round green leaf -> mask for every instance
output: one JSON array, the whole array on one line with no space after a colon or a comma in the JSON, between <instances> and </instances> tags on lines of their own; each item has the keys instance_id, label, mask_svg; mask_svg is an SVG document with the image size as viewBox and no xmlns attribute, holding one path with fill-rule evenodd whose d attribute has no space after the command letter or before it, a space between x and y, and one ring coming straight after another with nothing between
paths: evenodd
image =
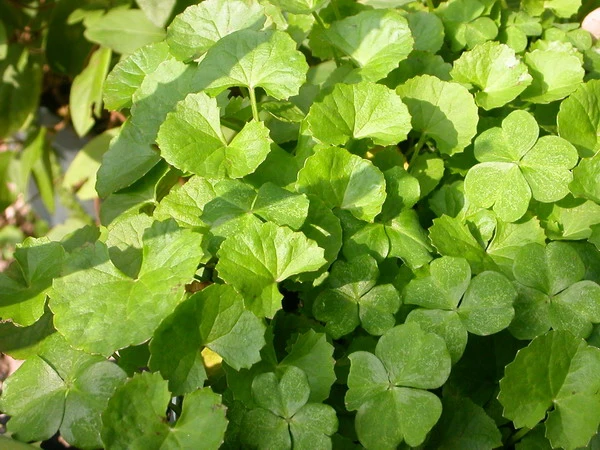
<instances>
[{"instance_id":1,"label":"round green leaf","mask_svg":"<svg viewBox=\"0 0 600 450\"><path fill-rule=\"evenodd\" d=\"M377 81L384 77L409 55L413 48L413 40L407 20L397 10L385 9L383 10L367 10L333 23L326 33L327 37L331 43L345 54L349 56L359 68L358 72L362 79L369 81Z\"/></svg>"},{"instance_id":2,"label":"round green leaf","mask_svg":"<svg viewBox=\"0 0 600 450\"><path fill-rule=\"evenodd\" d=\"M580 161L577 167L573 168L573 181L568 187L575 196L585 198L600 204L600 152L591 158L585 158Z\"/></svg>"},{"instance_id":3,"label":"round green leaf","mask_svg":"<svg viewBox=\"0 0 600 450\"><path fill-rule=\"evenodd\" d=\"M478 89L475 95L475 100L477 104L487 110L502 106L513 100L531 83L532 79L528 72L526 67L516 56L514 51L509 47L494 41L490 41L476 46L472 50L465 52L455 61L451 74L453 79L461 83L472 85Z\"/></svg>"},{"instance_id":4,"label":"round green leaf","mask_svg":"<svg viewBox=\"0 0 600 450\"><path fill-rule=\"evenodd\" d=\"M475 135L478 121L478 111L472 95L462 86L456 83L447 82L430 75L421 75L413 78L397 88L397 92L407 106L412 119L412 126L414 130L435 140L437 147L441 152L449 155L462 151L471 141Z\"/></svg>"},{"instance_id":5,"label":"round green leaf","mask_svg":"<svg viewBox=\"0 0 600 450\"><path fill-rule=\"evenodd\" d=\"M559 135L570 142L575 145L581 157L589 157L594 156L600 148L600 80L591 80L586 83L581 85L566 99L561 103L557 118L557 122Z\"/></svg>"},{"instance_id":6,"label":"round green leaf","mask_svg":"<svg viewBox=\"0 0 600 450\"><path fill-rule=\"evenodd\" d=\"M320 101L313 103L307 117L308 124L313 136L323 142L333 145L345 145L349 139L362 139L369 138L377 145L394 145L405 139L411 128L408 110L396 93L382 85L369 82L362 82L357 84L336 84L331 92Z\"/></svg>"},{"instance_id":7,"label":"round green leaf","mask_svg":"<svg viewBox=\"0 0 600 450\"><path fill-rule=\"evenodd\" d=\"M164 414L171 396L167 387L167 382L162 379L158 373L145 373L137 374L115 392L102 416L102 440L106 448L168 448L184 450L190 448L205 450L218 449L222 443L228 421L225 416L226 407L221 403L221 396L212 392L211 388L204 388L193 392L184 398L182 414L174 425L170 426Z\"/></svg>"},{"instance_id":8,"label":"round green leaf","mask_svg":"<svg viewBox=\"0 0 600 450\"><path fill-rule=\"evenodd\" d=\"M175 17L167 29L166 42L172 54L178 59L184 61L198 58L223 37L236 31L248 28L258 30L262 28L266 18L262 7L257 1L226 0L207 0L197 5L193 5L185 9L185 11Z\"/></svg>"},{"instance_id":9,"label":"round green leaf","mask_svg":"<svg viewBox=\"0 0 600 450\"><path fill-rule=\"evenodd\" d=\"M369 161L355 155L350 154L347 150L336 147L325 147L316 149L315 154L309 157L298 174L296 188L299 192L318 196L331 208L336 207L346 209L359 219L372 222L380 211L385 200L385 179L382 173Z\"/></svg>"},{"instance_id":10,"label":"round green leaf","mask_svg":"<svg viewBox=\"0 0 600 450\"><path fill-rule=\"evenodd\" d=\"M284 11L289 12L295 14L309 14L320 9L328 3L328 0L272 0L277 5Z\"/></svg>"}]
</instances>

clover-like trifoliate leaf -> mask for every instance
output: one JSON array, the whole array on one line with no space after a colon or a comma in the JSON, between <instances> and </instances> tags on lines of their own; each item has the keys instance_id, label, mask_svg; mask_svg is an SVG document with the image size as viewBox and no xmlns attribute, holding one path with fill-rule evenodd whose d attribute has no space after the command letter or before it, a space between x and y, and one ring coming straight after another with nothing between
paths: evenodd
<instances>
[{"instance_id":1,"label":"clover-like trifoliate leaf","mask_svg":"<svg viewBox=\"0 0 600 450\"><path fill-rule=\"evenodd\" d=\"M167 114L190 92L197 92L202 86L198 78L196 64L186 64L171 58L160 63L153 72L146 75L132 97L131 117L123 124L119 133L111 142L109 150L103 155L103 162L98 171L96 187L100 197L105 197L118 190L129 186L142 177L160 161L160 156L153 148L160 125L164 122Z\"/></svg>"},{"instance_id":2,"label":"clover-like trifoliate leaf","mask_svg":"<svg viewBox=\"0 0 600 450\"><path fill-rule=\"evenodd\" d=\"M203 386L206 376L201 352L205 346L222 357L227 364L237 370L250 367L261 359L259 351L265 344L265 325L252 313L244 309L243 298L231 286L214 284L197 293L179 305L172 314L163 321L154 334L150 347L151 354L150 367L154 370L159 370L164 378L169 380L169 390L176 395L191 392Z\"/></svg>"},{"instance_id":3,"label":"clover-like trifoliate leaf","mask_svg":"<svg viewBox=\"0 0 600 450\"><path fill-rule=\"evenodd\" d=\"M337 430L338 423L336 413L332 406L316 403L309 403L310 389L306 375L302 370L293 366L284 369L280 377L271 372L261 374L254 378L252 385L252 394L258 407L249 411L243 418L242 427L242 438L246 444L254 448L331 448L331 437Z\"/></svg>"},{"instance_id":4,"label":"clover-like trifoliate leaf","mask_svg":"<svg viewBox=\"0 0 600 450\"><path fill-rule=\"evenodd\" d=\"M232 285L243 295L246 308L260 317L272 317L281 307L282 296L276 284L294 275L317 270L326 262L323 256L323 250L313 241L308 239L301 233L292 231L288 228L278 226L271 222L266 223L250 223L248 227L237 234L229 237L222 243L218 253L219 259L216 268L220 278Z\"/></svg>"},{"instance_id":5,"label":"clover-like trifoliate leaf","mask_svg":"<svg viewBox=\"0 0 600 450\"><path fill-rule=\"evenodd\" d=\"M537 139L539 128L533 116L523 110L515 110L502 121L502 127L491 128L479 135L475 141L475 156L480 163L472 167L466 175L464 187L467 198L478 206L486 208L492 207L501 219L508 222L513 222L521 218L527 211L531 197L541 202L550 203L564 198L569 192L568 186L572 179L571 169L578 161L577 151L569 142L559 137L550 135Z\"/></svg>"},{"instance_id":6,"label":"clover-like trifoliate leaf","mask_svg":"<svg viewBox=\"0 0 600 450\"><path fill-rule=\"evenodd\" d=\"M198 78L202 83L204 89L211 94L217 94L232 86L245 87L251 90L261 86L271 96L278 99L283 99L298 94L299 88L305 82L308 66L302 53L296 50L296 42L286 33L279 31L257 31L250 29L244 29L228 35L222 38L210 49L198 67Z\"/></svg>"},{"instance_id":7,"label":"clover-like trifoliate leaf","mask_svg":"<svg viewBox=\"0 0 600 450\"><path fill-rule=\"evenodd\" d=\"M48 304L55 315L54 323L56 328L72 346L94 353L109 355L118 349L141 343L151 337L162 320L172 312L183 297L185 284L191 280L204 253L201 246L202 236L189 230L182 230L173 221L157 222L143 232L143 260L136 278L128 277L114 265L109 256L109 248L102 242L84 247L67 260L64 277L55 279Z\"/></svg>"},{"instance_id":8,"label":"clover-like trifoliate leaf","mask_svg":"<svg viewBox=\"0 0 600 450\"><path fill-rule=\"evenodd\" d=\"M530 86L519 96L524 100L536 103L549 103L563 98L570 94L577 89L582 82L585 72L582 66L580 59L574 54L563 51L535 49L531 52L525 54L525 62L533 79ZM561 70L556 70L557 67L561 67Z\"/></svg>"},{"instance_id":9,"label":"clover-like trifoliate leaf","mask_svg":"<svg viewBox=\"0 0 600 450\"><path fill-rule=\"evenodd\" d=\"M61 336L56 333L47 339L38 355L32 356L11 376L4 383L0 404L2 411L12 416L7 428L15 438L25 441L38 441L49 439L58 431L69 444L82 448L98 448L102 446L100 439L101 415L115 389L125 380L126 374L115 364L100 356L92 356L70 347Z\"/></svg>"},{"instance_id":10,"label":"clover-like trifoliate leaf","mask_svg":"<svg viewBox=\"0 0 600 450\"><path fill-rule=\"evenodd\" d=\"M424 390L437 388L445 382L450 372L451 361L443 339L435 334L423 331L417 324L412 323L397 326L387 331L380 339L374 353L360 351L350 354L351 367L348 379L348 390L345 399L347 410L358 410L355 421L358 438L366 448L394 449L403 441L412 446L419 446L441 415L442 406L438 396Z\"/></svg>"},{"instance_id":11,"label":"clover-like trifoliate leaf","mask_svg":"<svg viewBox=\"0 0 600 450\"><path fill-rule=\"evenodd\" d=\"M359 68L358 72L362 79L369 81L377 81L384 77L409 55L413 48L413 38L407 21L399 11L391 9L383 9L379 10L367 10L335 22L326 32L327 37L331 43L345 54L349 56Z\"/></svg>"},{"instance_id":12,"label":"clover-like trifoliate leaf","mask_svg":"<svg viewBox=\"0 0 600 450\"><path fill-rule=\"evenodd\" d=\"M443 3L437 11L444 23L446 33L446 37L450 44L452 51L457 52L465 47L472 48L481 43L494 39L498 33L498 29L495 23L491 18L483 16L487 6L484 2L476 0L456 0L449 2Z\"/></svg>"},{"instance_id":13,"label":"clover-like trifoliate leaf","mask_svg":"<svg viewBox=\"0 0 600 450\"><path fill-rule=\"evenodd\" d=\"M262 122L253 121L245 125L243 129L228 142L221 129L219 109L216 100L201 92L190 94L176 105L175 110L168 114L158 133L157 141L164 159L172 165L184 171L207 177L216 178L222 177L239 178L251 173L263 162L270 150L269 131Z\"/></svg>"},{"instance_id":14,"label":"clover-like trifoliate leaf","mask_svg":"<svg viewBox=\"0 0 600 450\"><path fill-rule=\"evenodd\" d=\"M248 28L257 30L262 28L266 19L262 6L256 1L228 0L207 0L197 5L193 5L187 8L180 14L176 16L168 27L166 41L171 52L177 59L185 61L197 58L203 54L218 41L223 37L236 31Z\"/></svg>"},{"instance_id":15,"label":"clover-like trifoliate leaf","mask_svg":"<svg viewBox=\"0 0 600 450\"><path fill-rule=\"evenodd\" d=\"M551 242L545 247L539 244L530 244L522 248L515 257L513 269L519 295L515 303L516 316L509 329L513 335L520 339L531 339L545 332L550 328L569 331L576 336L587 337L592 330L592 324L600 322L600 286L591 280L582 280L585 273L585 267L577 253L571 246L562 242Z\"/></svg>"},{"instance_id":16,"label":"clover-like trifoliate leaf","mask_svg":"<svg viewBox=\"0 0 600 450\"><path fill-rule=\"evenodd\" d=\"M471 50L463 53L455 62L451 74L453 79L461 83L472 85L478 89L474 96L477 104L487 110L502 106L516 98L531 82L532 78L529 74L525 65L516 56L514 51L506 45L493 41L489 41L475 47Z\"/></svg>"},{"instance_id":17,"label":"clover-like trifoliate leaf","mask_svg":"<svg viewBox=\"0 0 600 450\"><path fill-rule=\"evenodd\" d=\"M173 426L169 424L165 412L171 396L166 383L158 373L145 372L141 374L136 374L126 383L117 389L102 416L102 441L108 449L141 448L165 448L183 450L192 448L202 450L217 450L222 443L228 421L225 414L226 408L221 402L221 396L215 393L208 387L194 391L184 397L182 413Z\"/></svg>"},{"instance_id":18,"label":"clover-like trifoliate leaf","mask_svg":"<svg viewBox=\"0 0 600 450\"><path fill-rule=\"evenodd\" d=\"M333 145L344 145L351 139L371 139L375 145L394 145L405 139L411 128L409 111L398 95L392 90L382 85L370 82L361 82L351 85L339 83L334 86L333 90L320 101L313 103L307 117L308 124L313 136L323 142Z\"/></svg>"},{"instance_id":19,"label":"clover-like trifoliate leaf","mask_svg":"<svg viewBox=\"0 0 600 450\"><path fill-rule=\"evenodd\" d=\"M443 153L450 155L462 151L471 141L475 135L479 117L478 110L473 97L466 88L457 83L447 82L430 75L423 75L412 78L397 88L397 92L407 106L412 119L412 126L414 130L435 140L438 149Z\"/></svg>"},{"instance_id":20,"label":"clover-like trifoliate leaf","mask_svg":"<svg viewBox=\"0 0 600 450\"><path fill-rule=\"evenodd\" d=\"M430 310L441 310L447 313L426 313L418 309L411 312L406 322L416 322L428 331L436 332L446 340L453 362L458 362L466 346L466 331L480 335L494 334L508 327L514 316L513 303L517 294L509 280L499 273L490 271L482 272L471 280L471 269L467 260L463 258L445 256L433 261L430 265L429 275L412 279L405 289L404 303L417 305ZM464 331L460 330L459 323L461 323Z\"/></svg>"},{"instance_id":21,"label":"clover-like trifoliate leaf","mask_svg":"<svg viewBox=\"0 0 600 450\"><path fill-rule=\"evenodd\" d=\"M600 148L600 80L591 80L586 83L581 85L566 99L561 103L557 118L557 122L559 135L573 144L578 150L581 157L590 157L595 155Z\"/></svg>"},{"instance_id":22,"label":"clover-like trifoliate leaf","mask_svg":"<svg viewBox=\"0 0 600 450\"><path fill-rule=\"evenodd\" d=\"M454 397L445 395L443 401L443 413L437 425L432 431L427 447L431 449L438 448L454 449L456 450L468 448L477 449L502 447L502 436L493 419L487 415L484 409L467 397Z\"/></svg>"},{"instance_id":23,"label":"clover-like trifoliate leaf","mask_svg":"<svg viewBox=\"0 0 600 450\"><path fill-rule=\"evenodd\" d=\"M28 326L34 324L44 313L47 293L52 284L52 280L60 275L65 252L61 244L53 242L46 238L27 238L14 252L14 261L5 272L0 273L0 318L4 321L9 320L20 326Z\"/></svg>"},{"instance_id":24,"label":"clover-like trifoliate leaf","mask_svg":"<svg viewBox=\"0 0 600 450\"><path fill-rule=\"evenodd\" d=\"M162 42L154 43L140 48L133 53L122 60L114 67L107 77L103 87L105 107L110 110L117 110L132 106L132 97L141 84L145 76L155 71L162 62L172 57L169 53L169 48L163 40Z\"/></svg>"},{"instance_id":25,"label":"clover-like trifoliate leaf","mask_svg":"<svg viewBox=\"0 0 600 450\"><path fill-rule=\"evenodd\" d=\"M583 340L566 331L552 331L533 340L528 347L520 350L513 362L506 367L504 376L500 382L500 393L498 398L505 409L503 415L513 421L516 428L526 427L531 428L546 418L545 423L546 435L554 448L564 448L568 450L586 446L592 436L596 434L600 421L600 349L589 345Z\"/></svg>"},{"instance_id":26,"label":"clover-like trifoliate leaf","mask_svg":"<svg viewBox=\"0 0 600 450\"><path fill-rule=\"evenodd\" d=\"M335 340L351 332L360 324L369 334L380 335L395 325L395 319L394 315L400 306L400 298L395 288L391 285L385 285L375 286L379 273L376 260L368 255L362 255L347 262L337 261L333 266L327 281L329 288L318 295L313 304L313 311L315 318L326 323L326 330Z\"/></svg>"},{"instance_id":27,"label":"clover-like trifoliate leaf","mask_svg":"<svg viewBox=\"0 0 600 450\"><path fill-rule=\"evenodd\" d=\"M367 160L338 147L321 147L316 150L314 155L307 158L304 166L298 174L296 189L302 193L312 194L321 198L329 208L337 207L347 210L359 219L371 222L380 212L386 196L385 191L385 179L383 173Z\"/></svg>"},{"instance_id":28,"label":"clover-like trifoliate leaf","mask_svg":"<svg viewBox=\"0 0 600 450\"><path fill-rule=\"evenodd\" d=\"M575 196L585 198L593 201L598 204L600 204L600 153L598 153L590 158L585 158L581 159L578 165L573 170L573 180L569 187L571 191Z\"/></svg>"}]
</instances>

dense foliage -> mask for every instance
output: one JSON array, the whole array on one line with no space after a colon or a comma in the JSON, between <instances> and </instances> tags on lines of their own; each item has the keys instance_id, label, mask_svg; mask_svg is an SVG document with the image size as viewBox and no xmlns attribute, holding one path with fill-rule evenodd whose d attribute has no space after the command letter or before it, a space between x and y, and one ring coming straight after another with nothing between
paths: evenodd
<instances>
[{"instance_id":1,"label":"dense foliage","mask_svg":"<svg viewBox=\"0 0 600 450\"><path fill-rule=\"evenodd\" d=\"M7 430L14 441L42 441L58 433L70 444L85 449L180 449L463 448L571 449L600 446L600 83L600 49L577 23L578 0L456 0L422 3L399 0L206 0L175 15L182 2L144 1L94 2L78 10L70 0L60 0L61 20L80 32L64 36L94 52L90 58L63 55L63 70L77 75L71 92L74 129L87 134L104 105L127 118L118 131L106 131L85 151L88 195L101 197L100 225L87 225L58 239L28 238L14 251L14 262L0 278L0 351L27 361L4 383L0 410L11 416ZM39 77L31 51L12 49L2 63ZM3 137L27 125L25 116L3 124ZM22 93L0 90L20 101L35 101ZM125 55L104 79L112 64L112 51ZM51 31L45 36L46 56L50 54Z\"/></svg>"}]
</instances>

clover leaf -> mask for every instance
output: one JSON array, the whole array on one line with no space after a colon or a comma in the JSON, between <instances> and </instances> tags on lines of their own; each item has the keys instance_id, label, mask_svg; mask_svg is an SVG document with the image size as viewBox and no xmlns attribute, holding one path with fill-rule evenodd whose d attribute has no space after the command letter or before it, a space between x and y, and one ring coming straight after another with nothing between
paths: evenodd
<instances>
[{"instance_id":1,"label":"clover leaf","mask_svg":"<svg viewBox=\"0 0 600 450\"><path fill-rule=\"evenodd\" d=\"M3 320L10 319L13 323L23 326L28 326L33 324L44 315L47 294L52 284L52 279L60 275L65 252L60 243L52 242L46 238L28 238L15 250L14 255L15 260L7 270L0 274L0 316Z\"/></svg>"},{"instance_id":2,"label":"clover leaf","mask_svg":"<svg viewBox=\"0 0 600 450\"><path fill-rule=\"evenodd\" d=\"M69 444L84 448L97 448L102 446L100 439L101 414L115 390L126 378L126 374L115 364L100 356L93 356L71 348L59 334L55 333L45 341L38 354L30 356L4 383L0 404L2 411L13 416L8 424L8 429L16 439L27 441L39 441L49 439L58 431Z\"/></svg>"},{"instance_id":3,"label":"clover leaf","mask_svg":"<svg viewBox=\"0 0 600 450\"><path fill-rule=\"evenodd\" d=\"M271 96L277 99L283 99L297 94L300 87L305 81L308 66L302 53L296 50L296 42L287 34L280 31L257 31L250 29L244 29L230 34L221 38L215 45L210 48L205 57L198 66L198 77L207 93L215 95L232 86L247 87L252 93L256 87L261 87Z\"/></svg>"},{"instance_id":4,"label":"clover leaf","mask_svg":"<svg viewBox=\"0 0 600 450\"><path fill-rule=\"evenodd\" d=\"M472 85L479 90L475 94L475 100L477 104L487 110L502 106L516 98L531 82L532 78L529 74L525 65L516 57L515 52L509 47L494 41L490 41L476 46L471 50L463 53L455 62L451 74L453 79L461 83Z\"/></svg>"},{"instance_id":5,"label":"clover leaf","mask_svg":"<svg viewBox=\"0 0 600 450\"><path fill-rule=\"evenodd\" d=\"M468 199L478 206L486 208L492 207L501 219L508 222L513 222L521 218L527 211L531 197L541 202L553 202L561 199L569 193L568 185L572 179L571 169L577 162L578 158L576 149L565 140L556 136L544 136L538 139L539 128L534 118L528 112L517 110L509 114L502 122L502 127L489 128L475 139L475 156L480 163L470 169L465 178L465 193Z\"/></svg>"},{"instance_id":6,"label":"clover leaf","mask_svg":"<svg viewBox=\"0 0 600 450\"><path fill-rule=\"evenodd\" d=\"M569 187L571 191L575 196L585 198L593 201L598 204L600 204L600 153L598 153L590 158L583 158L573 170L573 181Z\"/></svg>"},{"instance_id":7,"label":"clover leaf","mask_svg":"<svg viewBox=\"0 0 600 450\"><path fill-rule=\"evenodd\" d=\"M447 82L430 75L422 75L410 79L396 90L406 105L412 118L412 126L415 131L430 138L434 139L440 152L450 155L462 151L470 142L475 135L478 121L478 110L473 98L466 88L456 83Z\"/></svg>"},{"instance_id":8,"label":"clover leaf","mask_svg":"<svg viewBox=\"0 0 600 450\"><path fill-rule=\"evenodd\" d=\"M280 227L270 222L260 224L252 222L237 235L230 236L222 243L218 253L219 260L216 267L219 277L236 288L243 295L246 308L260 317L272 317L281 307L282 296L277 287L278 283L293 275L319 269L325 262L323 250L314 241L307 239L301 232L294 232L286 227Z\"/></svg>"},{"instance_id":9,"label":"clover leaf","mask_svg":"<svg viewBox=\"0 0 600 450\"><path fill-rule=\"evenodd\" d=\"M445 338L453 363L457 362L462 355L467 343L467 331L480 335L494 334L508 327L514 316L513 304L517 294L509 280L498 272L486 271L471 279L471 271L468 261L464 258L444 256L431 262L428 275L415 278L405 288L404 303L421 306L427 310L415 309L407 316L407 322L418 322L424 330L436 333Z\"/></svg>"},{"instance_id":10,"label":"clover leaf","mask_svg":"<svg viewBox=\"0 0 600 450\"><path fill-rule=\"evenodd\" d=\"M506 367L504 376L500 382L500 393L498 398L504 408L504 416L512 420L517 428L525 427L532 428L545 419L546 435L554 448L564 448L568 450L586 446L591 437L596 434L600 421L600 349L587 345L585 341L575 337L567 331L552 331L534 339L528 346L520 351L514 360Z\"/></svg>"},{"instance_id":11,"label":"clover leaf","mask_svg":"<svg viewBox=\"0 0 600 450\"><path fill-rule=\"evenodd\" d=\"M367 10L335 22L326 32L326 36L332 44L350 58L359 68L358 73L363 80L370 81L377 81L384 77L409 55L413 48L413 38L407 21L399 11L391 9L383 9L381 10Z\"/></svg>"},{"instance_id":12,"label":"clover leaf","mask_svg":"<svg viewBox=\"0 0 600 450\"><path fill-rule=\"evenodd\" d=\"M333 145L345 145L349 139L362 139L369 138L377 145L394 145L405 139L411 128L409 111L396 93L387 87L370 82L362 82L357 84L348 85L339 83L320 101L313 103L307 117L308 124L314 137L325 143Z\"/></svg>"},{"instance_id":13,"label":"clover leaf","mask_svg":"<svg viewBox=\"0 0 600 450\"><path fill-rule=\"evenodd\" d=\"M356 431L360 442L368 448L394 449L403 441L412 446L418 446L424 441L427 434L439 419L442 411L442 406L438 397L424 389L433 389L442 385L446 380L450 372L451 361L443 339L435 334L424 331L417 324L411 323L397 326L387 331L379 340L374 353L360 351L350 354L351 365L348 380L349 389L345 398L346 408L351 411L358 410L355 421Z\"/></svg>"},{"instance_id":14,"label":"clover leaf","mask_svg":"<svg viewBox=\"0 0 600 450\"><path fill-rule=\"evenodd\" d=\"M262 122L253 121L245 125L240 132L229 141L225 137L221 128L219 109L216 100L203 93L189 95L177 104L175 110L168 114L158 132L157 141L164 159L174 166L184 171L207 177L222 177L239 178L251 173L263 162L270 150L269 132Z\"/></svg>"},{"instance_id":15,"label":"clover leaf","mask_svg":"<svg viewBox=\"0 0 600 450\"><path fill-rule=\"evenodd\" d=\"M257 30L262 28L266 18L262 7L257 1L226 0L207 0L197 5L193 5L185 9L185 11L175 17L167 29L166 43L168 44L170 52L178 59L184 61L198 58L223 37L236 31L249 28Z\"/></svg>"},{"instance_id":16,"label":"clover leaf","mask_svg":"<svg viewBox=\"0 0 600 450\"><path fill-rule=\"evenodd\" d=\"M55 279L50 297L49 305L55 316L54 323L56 328L72 346L94 353L109 355L116 350L134 344L140 344L151 336L162 320L172 312L183 297L185 284L191 280L203 255L201 235L179 228L174 221L154 222L143 234L143 258L139 272L134 278L125 275L111 260L107 246L101 242L81 248L67 261L64 277Z\"/></svg>"},{"instance_id":17,"label":"clover leaf","mask_svg":"<svg viewBox=\"0 0 600 450\"><path fill-rule=\"evenodd\" d=\"M135 374L133 378L117 389L102 416L102 441L107 448L168 448L184 450L190 448L205 450L218 449L222 443L228 421L225 416L226 408L221 402L221 396L215 393L208 387L194 391L184 397L182 413L173 426L168 423L165 414L171 395L168 390L167 384L158 373L145 372L141 374Z\"/></svg>"},{"instance_id":18,"label":"clover leaf","mask_svg":"<svg viewBox=\"0 0 600 450\"><path fill-rule=\"evenodd\" d=\"M264 335L266 326L255 315L244 309L242 297L231 286L214 284L195 294L178 306L173 313L164 320L154 334L150 347L151 354L150 367L161 372L162 376L169 381L169 390L177 395L190 392L203 386L206 376L201 352L205 346L222 357L227 364L235 369L248 368L260 360L259 350L265 345Z\"/></svg>"},{"instance_id":19,"label":"clover leaf","mask_svg":"<svg viewBox=\"0 0 600 450\"><path fill-rule=\"evenodd\" d=\"M317 148L314 154L307 159L304 166L299 172L296 187L298 192L319 196L330 208L337 207L347 210L360 220L373 221L376 215L380 212L385 199L385 177L370 161L355 155L350 154L347 150L336 147Z\"/></svg>"},{"instance_id":20,"label":"clover leaf","mask_svg":"<svg viewBox=\"0 0 600 450\"><path fill-rule=\"evenodd\" d=\"M585 337L592 331L592 323L600 323L600 286L591 280L582 280L585 273L585 266L575 250L567 244L560 242L552 242L545 246L538 244L530 244L521 248L514 261L513 269L519 295L515 303L515 319L508 330L519 339L531 339L544 333L550 328L569 331L576 336Z\"/></svg>"},{"instance_id":21,"label":"clover leaf","mask_svg":"<svg viewBox=\"0 0 600 450\"><path fill-rule=\"evenodd\" d=\"M337 429L338 422L335 410L329 405L317 403L309 403L310 388L305 373L297 367L288 366L279 377L273 372L264 373L257 376L252 383L252 394L258 407L247 412L243 419L242 426L242 439L250 446L254 448L331 448L331 437Z\"/></svg>"},{"instance_id":22,"label":"clover leaf","mask_svg":"<svg viewBox=\"0 0 600 450\"><path fill-rule=\"evenodd\" d=\"M595 155L600 148L600 111L599 107L600 101L600 80L591 80L586 83L581 85L567 98L560 104L560 108L556 118L557 122L559 135L573 144L578 150L581 157L591 157Z\"/></svg>"},{"instance_id":23,"label":"clover leaf","mask_svg":"<svg viewBox=\"0 0 600 450\"><path fill-rule=\"evenodd\" d=\"M339 261L334 264L327 281L329 288L318 295L313 304L313 311L315 318L326 323L326 330L335 340L351 332L360 324L369 334L380 335L395 325L395 319L394 315L400 306L400 298L395 288L389 284L376 286L376 281L379 275L379 271L375 259L368 255L363 255L347 262Z\"/></svg>"}]
</instances>

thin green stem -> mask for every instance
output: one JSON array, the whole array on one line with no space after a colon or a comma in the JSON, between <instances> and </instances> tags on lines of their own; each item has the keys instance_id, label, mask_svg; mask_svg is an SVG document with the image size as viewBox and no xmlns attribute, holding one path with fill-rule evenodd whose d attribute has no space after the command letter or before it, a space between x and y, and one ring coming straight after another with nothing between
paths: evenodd
<instances>
[{"instance_id":1,"label":"thin green stem","mask_svg":"<svg viewBox=\"0 0 600 450\"><path fill-rule=\"evenodd\" d=\"M314 10L312 14L315 19L318 25L324 30L328 29L327 28L325 24L318 14ZM332 48L334 59L337 67L340 67L342 63L336 49Z\"/></svg>"},{"instance_id":2,"label":"thin green stem","mask_svg":"<svg viewBox=\"0 0 600 450\"><path fill-rule=\"evenodd\" d=\"M316 11L313 11L312 14L319 26L320 26L324 29L326 29L326 25L325 24Z\"/></svg>"},{"instance_id":3,"label":"thin green stem","mask_svg":"<svg viewBox=\"0 0 600 450\"><path fill-rule=\"evenodd\" d=\"M424 132L420 137L417 143L414 147L412 155L409 162L409 166L412 166L418 156L421 149L425 143L427 138L427 136Z\"/></svg>"},{"instance_id":4,"label":"thin green stem","mask_svg":"<svg viewBox=\"0 0 600 450\"><path fill-rule=\"evenodd\" d=\"M426 0L427 6L430 12L433 12L435 9L435 7L433 3L433 0Z\"/></svg>"},{"instance_id":5,"label":"thin green stem","mask_svg":"<svg viewBox=\"0 0 600 450\"><path fill-rule=\"evenodd\" d=\"M254 120L258 122L260 120L259 118L257 104L254 88L249 88L249 95L251 103L252 111Z\"/></svg>"},{"instance_id":6,"label":"thin green stem","mask_svg":"<svg viewBox=\"0 0 600 450\"><path fill-rule=\"evenodd\" d=\"M522 439L525 435L531 431L531 429L526 427L519 429L515 434L514 434L510 437L507 443L510 445L512 445L516 443Z\"/></svg>"},{"instance_id":7,"label":"thin green stem","mask_svg":"<svg viewBox=\"0 0 600 450\"><path fill-rule=\"evenodd\" d=\"M338 7L337 0L332 0L331 3L334 14L336 18L336 20L341 20L342 18L340 11Z\"/></svg>"}]
</instances>

